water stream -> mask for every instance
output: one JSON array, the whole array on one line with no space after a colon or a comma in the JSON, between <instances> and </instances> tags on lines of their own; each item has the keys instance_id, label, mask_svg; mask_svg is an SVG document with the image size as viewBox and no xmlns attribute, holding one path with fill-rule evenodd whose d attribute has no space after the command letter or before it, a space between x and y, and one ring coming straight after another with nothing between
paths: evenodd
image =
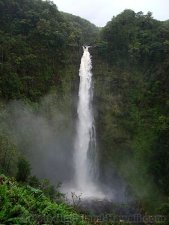
<instances>
[{"instance_id":1,"label":"water stream","mask_svg":"<svg viewBox=\"0 0 169 225\"><path fill-rule=\"evenodd\" d=\"M93 111L92 104L93 96L92 73L92 65L91 56L89 52L89 46L85 46L83 49L83 55L81 59L81 63L79 73L80 79L78 99L78 105L77 110L78 116L76 128L76 135L74 148L75 148L74 158L75 172L75 186L77 191L83 193L89 197L94 197L101 194L98 190L98 187L96 183L96 179L98 174L97 162L98 164L97 156L96 135L95 131Z\"/></svg>"}]
</instances>

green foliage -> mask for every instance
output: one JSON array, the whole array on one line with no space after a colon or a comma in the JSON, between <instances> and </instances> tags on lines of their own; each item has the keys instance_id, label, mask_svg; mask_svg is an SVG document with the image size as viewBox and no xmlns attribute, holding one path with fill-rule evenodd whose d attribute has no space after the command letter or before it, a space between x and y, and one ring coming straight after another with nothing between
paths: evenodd
<instances>
[{"instance_id":1,"label":"green foliage","mask_svg":"<svg viewBox=\"0 0 169 225\"><path fill-rule=\"evenodd\" d=\"M47 197L48 197L52 200L54 200L58 202L62 201L64 199L65 195L59 191L59 189L61 186L61 184L58 184L56 187L50 184L49 180L45 179L43 180L41 180L39 186L39 187Z\"/></svg>"},{"instance_id":2,"label":"green foliage","mask_svg":"<svg viewBox=\"0 0 169 225\"><path fill-rule=\"evenodd\" d=\"M73 100L72 95L77 89L76 83L81 53L78 47L83 44L92 44L96 48L91 48L94 68L95 102L98 114L96 119L97 133L100 146L100 152L101 174L106 174L106 166L111 165L112 170L118 171L119 176L124 178L136 197L151 209L157 208L162 201L166 202L169 194L169 168L168 164L169 154L169 115L169 100L168 88L169 78L168 74L169 68L169 21L162 22L155 20L150 12L145 15L141 12L136 13L128 9L112 19L101 31L94 25L79 17L58 11L56 6L50 1L34 0L0 0L0 19L1 23L0 34L0 97L7 102L12 99L26 98L30 101L37 101L40 97L52 90L56 93L50 100L45 108L45 116L50 118L55 111L50 110L57 101L57 109L66 109L69 115ZM55 200L61 196L47 180L40 181L34 177L30 177L30 166L25 160L19 159L17 179L29 183L32 187L26 188L20 187L13 183L18 196L25 193L25 199L32 201L37 213L38 209L43 205L41 213L46 216L49 212L56 213L59 207L67 212L65 207L53 205L44 196L41 204L35 194L43 194L35 189L40 188L48 197ZM10 201L7 194L9 190L6 179L4 183L0 186L0 190L3 195L0 215L3 223L22 223L26 220L30 224L38 224L43 223L45 218L40 214L35 219L31 206L27 207L20 204L17 196ZM0 108L0 170L6 174L13 175L16 170L16 161L20 152L16 148L15 141L11 138L4 122L7 114L5 107L1 103ZM62 121L55 120L59 129L63 129ZM27 145L29 137L21 140ZM44 201L48 202L48 206L44 207ZM40 104L36 104L34 108L38 108ZM29 200L27 193L31 194ZM67 121L70 118L68 114Z\"/></svg>"},{"instance_id":3,"label":"green foliage","mask_svg":"<svg viewBox=\"0 0 169 225\"><path fill-rule=\"evenodd\" d=\"M112 19L102 30L101 35L102 39L108 43L107 53L109 56L109 63L113 62L119 65L128 66L132 63L132 64L143 65L149 67L157 63L158 62L162 62L164 59L166 48L164 43L169 38L169 32L163 24L163 23L153 19L151 13L149 12L145 15L141 12L136 13L131 10L126 10L120 14Z\"/></svg>"},{"instance_id":4,"label":"green foliage","mask_svg":"<svg viewBox=\"0 0 169 225\"><path fill-rule=\"evenodd\" d=\"M0 223L5 224L31 224L29 225L36 224L65 224L66 220L70 224L85 225L89 224L82 220L80 215L79 215L69 206L63 203L58 204L49 200L43 193L41 190L33 188L29 186L24 186L20 185L13 180L9 179L2 175L1 174L0 181L1 182L0 189Z\"/></svg>"},{"instance_id":5,"label":"green foliage","mask_svg":"<svg viewBox=\"0 0 169 225\"><path fill-rule=\"evenodd\" d=\"M0 19L1 23L0 36L0 96L7 100L11 99L26 98L36 101L45 94L50 91L51 87L60 88L61 84L62 76L60 72L66 66L67 62L70 58L68 54L71 48L70 45L78 44L90 43L94 41L98 33L98 29L93 25L87 21L75 16L61 13L57 9L54 3L50 1L35 0L28 1L12 0L14 1L2 0L0 7Z\"/></svg>"},{"instance_id":6,"label":"green foliage","mask_svg":"<svg viewBox=\"0 0 169 225\"><path fill-rule=\"evenodd\" d=\"M4 133L0 133L0 171L8 175L14 175L14 170L16 162L17 157L17 153L15 144L13 143L12 142L8 135Z\"/></svg>"},{"instance_id":7,"label":"green foliage","mask_svg":"<svg viewBox=\"0 0 169 225\"><path fill-rule=\"evenodd\" d=\"M62 16L63 15L65 19L69 21L69 25L71 30L70 39L69 38L70 45L82 47L80 46L84 45L93 45L97 40L99 33L99 29L93 24L92 24L88 21L77 16L72 15L67 13L62 12Z\"/></svg>"},{"instance_id":8,"label":"green foliage","mask_svg":"<svg viewBox=\"0 0 169 225\"><path fill-rule=\"evenodd\" d=\"M163 221L160 222L160 221L154 224L157 225L168 225L169 217L169 203L164 203L157 209L156 213L160 215L163 215Z\"/></svg>"},{"instance_id":9,"label":"green foliage","mask_svg":"<svg viewBox=\"0 0 169 225\"><path fill-rule=\"evenodd\" d=\"M169 83L168 75L169 67L168 55L169 27L167 22L160 22L153 19L151 12L145 15L141 12L136 13L131 10L126 10L114 18L101 30L100 39L93 51L94 57L94 73L96 77L95 83L96 101L98 116L96 124L102 151L100 152L101 158L102 170L105 169L108 162L112 165L112 170L116 170L127 181L128 185L132 188L134 195L140 199L147 210L153 211L162 202L168 198L169 175L168 161L169 143L168 145L169 123L169 106L168 101L169 97L167 84Z\"/></svg>"},{"instance_id":10,"label":"green foliage","mask_svg":"<svg viewBox=\"0 0 169 225\"><path fill-rule=\"evenodd\" d=\"M16 163L18 156L17 148L16 144L11 138L5 122L7 116L6 107L4 102L0 102L0 171L7 175L13 176L15 175L16 167Z\"/></svg>"},{"instance_id":11,"label":"green foliage","mask_svg":"<svg viewBox=\"0 0 169 225\"><path fill-rule=\"evenodd\" d=\"M28 179L31 173L31 170L30 165L28 161L22 157L21 156L18 160L17 167L18 170L16 176L17 181L24 182L26 182Z\"/></svg>"}]
</instances>

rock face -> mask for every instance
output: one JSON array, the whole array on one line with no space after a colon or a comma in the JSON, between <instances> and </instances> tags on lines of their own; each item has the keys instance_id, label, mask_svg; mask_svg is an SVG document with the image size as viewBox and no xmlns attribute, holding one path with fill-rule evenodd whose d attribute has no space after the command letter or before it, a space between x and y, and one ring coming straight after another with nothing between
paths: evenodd
<instances>
[{"instance_id":1,"label":"rock face","mask_svg":"<svg viewBox=\"0 0 169 225\"><path fill-rule=\"evenodd\" d=\"M117 204L113 202L108 200L90 199L85 199L87 200L82 200L79 204L80 211L89 217L89 220L93 221L102 222L126 222L130 222L134 225L141 224L139 225L144 225L143 220L144 213L140 210L138 204L134 202L128 203L119 203Z\"/></svg>"},{"instance_id":2,"label":"rock face","mask_svg":"<svg viewBox=\"0 0 169 225\"><path fill-rule=\"evenodd\" d=\"M139 210L135 203L128 203L130 204L124 203L116 203L112 201L107 200L93 199L88 199L84 200L81 200L80 204L79 204L82 211L84 211L92 213L98 215L108 213L113 213L124 214L126 215L132 213L138 213L139 211Z\"/></svg>"}]
</instances>

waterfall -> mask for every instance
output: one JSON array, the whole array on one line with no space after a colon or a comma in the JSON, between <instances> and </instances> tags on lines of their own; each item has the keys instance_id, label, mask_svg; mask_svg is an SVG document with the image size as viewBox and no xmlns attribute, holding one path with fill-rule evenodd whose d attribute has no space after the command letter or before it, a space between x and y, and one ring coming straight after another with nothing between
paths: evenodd
<instances>
[{"instance_id":1,"label":"waterfall","mask_svg":"<svg viewBox=\"0 0 169 225\"><path fill-rule=\"evenodd\" d=\"M92 77L92 71L91 73L92 66L91 57L89 51L89 46L85 46L87 47L83 47L83 55L81 59L81 63L79 73L80 78L79 91L78 97L79 97L77 110L78 116L76 127L75 150L74 156L75 172L75 183L77 191L85 193L89 196L95 196L98 189L96 183L94 179L97 175L97 160L96 141L94 121L92 105L93 96Z\"/></svg>"}]
</instances>

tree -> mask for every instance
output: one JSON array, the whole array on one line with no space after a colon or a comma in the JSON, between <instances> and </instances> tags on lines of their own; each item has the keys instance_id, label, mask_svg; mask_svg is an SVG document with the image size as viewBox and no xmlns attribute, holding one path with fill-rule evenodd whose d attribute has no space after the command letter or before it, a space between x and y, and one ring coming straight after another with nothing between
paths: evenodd
<instances>
[{"instance_id":1,"label":"tree","mask_svg":"<svg viewBox=\"0 0 169 225\"><path fill-rule=\"evenodd\" d=\"M20 157L18 161L17 166L18 169L16 177L17 181L24 182L26 182L28 179L31 173L31 169L30 164L27 160L22 157Z\"/></svg>"}]
</instances>

